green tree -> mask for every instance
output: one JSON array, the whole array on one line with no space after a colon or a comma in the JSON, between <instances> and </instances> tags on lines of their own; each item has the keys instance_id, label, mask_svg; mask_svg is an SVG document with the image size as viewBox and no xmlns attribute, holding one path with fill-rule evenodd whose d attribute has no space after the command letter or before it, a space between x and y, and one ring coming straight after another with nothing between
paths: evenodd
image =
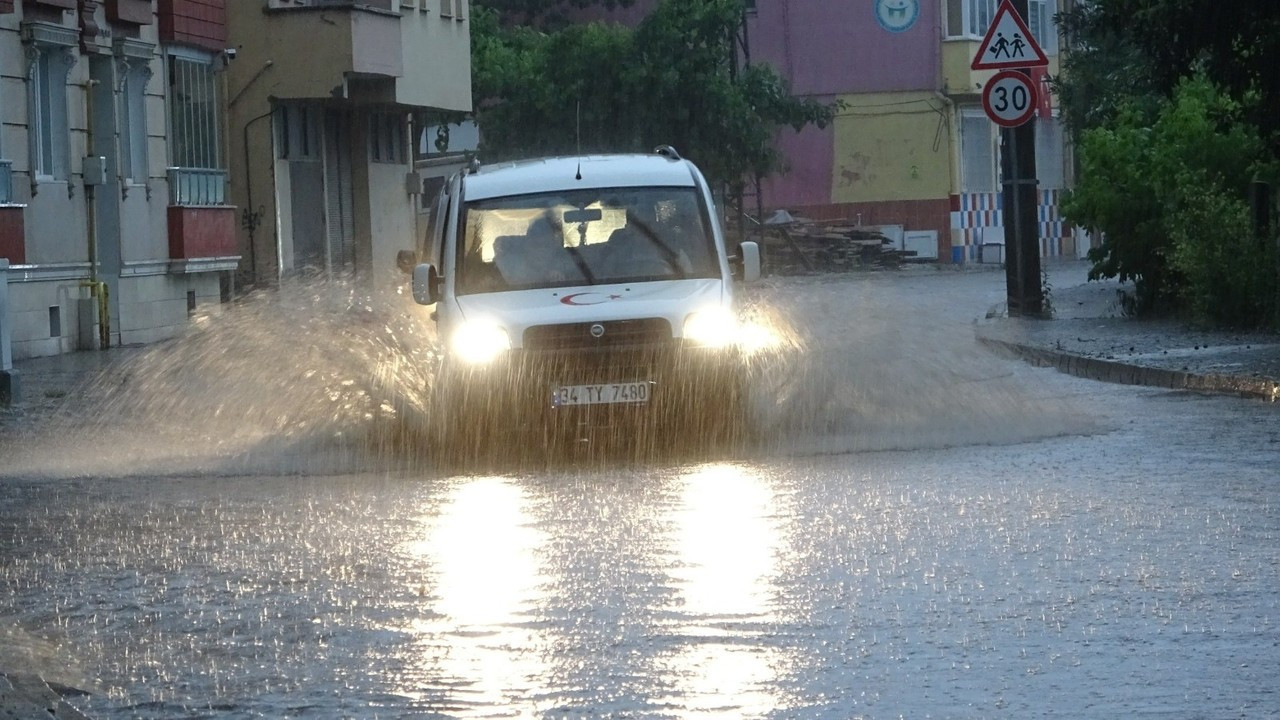
<instances>
[{"instance_id":1,"label":"green tree","mask_svg":"<svg viewBox=\"0 0 1280 720\"><path fill-rule=\"evenodd\" d=\"M1199 320L1234 325L1255 325L1270 317L1275 279L1273 244L1253 236L1244 195L1252 178L1273 173L1275 165L1267 159L1258 129L1244 119L1249 111L1200 74L1180 82L1171 99L1159 103L1154 113L1145 109L1146 99L1119 104L1112 122L1081 134L1081 179L1064 204L1064 211L1071 222L1106 232L1102 245L1089 254L1095 264L1089 277L1114 277L1135 281L1139 311L1186 308Z\"/></svg>"},{"instance_id":2,"label":"green tree","mask_svg":"<svg viewBox=\"0 0 1280 720\"><path fill-rule=\"evenodd\" d=\"M781 126L825 125L834 116L834 106L791 96L781 78L765 65L752 66L731 74L731 42L742 16L742 0L663 0L635 29L598 23L574 24L554 29L504 21L495 8L477 7L473 15L473 81L477 121L484 135L483 154L494 159L598 151L646 151L668 143L699 164L713 180L737 185L744 177L769 174L779 168L781 159L772 143Z\"/></svg>"},{"instance_id":3,"label":"green tree","mask_svg":"<svg viewBox=\"0 0 1280 720\"><path fill-rule=\"evenodd\" d=\"M1064 58L1064 73L1058 84L1068 102L1068 119L1081 129L1105 124L1122 102L1137 97L1170 97L1183 79L1202 70L1229 95L1240 100L1252 93L1255 97L1242 118L1257 127L1275 155L1280 149L1280 61L1280 1L1263 0L1093 0L1079 3L1058 18L1068 39L1070 51Z\"/></svg>"}]
</instances>

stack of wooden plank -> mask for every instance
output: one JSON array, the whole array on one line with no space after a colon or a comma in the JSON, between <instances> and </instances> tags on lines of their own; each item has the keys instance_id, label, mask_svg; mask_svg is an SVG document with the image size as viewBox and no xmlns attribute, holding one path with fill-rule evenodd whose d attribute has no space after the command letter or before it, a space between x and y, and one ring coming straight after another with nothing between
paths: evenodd
<instances>
[{"instance_id":1,"label":"stack of wooden plank","mask_svg":"<svg viewBox=\"0 0 1280 720\"><path fill-rule=\"evenodd\" d=\"M897 249L876 227L861 226L846 220L815 221L803 218L793 218L791 222L763 226L762 254L765 268L771 274L794 274L808 272L843 272L864 269L882 269L899 267L904 259L914 256L914 252ZM750 238L757 238L759 233L749 233Z\"/></svg>"}]
</instances>

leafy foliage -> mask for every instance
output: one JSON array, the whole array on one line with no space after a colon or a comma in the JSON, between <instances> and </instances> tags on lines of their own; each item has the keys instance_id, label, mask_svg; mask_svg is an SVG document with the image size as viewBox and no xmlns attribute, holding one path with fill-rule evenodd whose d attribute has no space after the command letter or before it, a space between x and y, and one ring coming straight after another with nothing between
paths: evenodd
<instances>
[{"instance_id":1,"label":"leafy foliage","mask_svg":"<svg viewBox=\"0 0 1280 720\"><path fill-rule=\"evenodd\" d=\"M512 19L520 24L547 27L562 26L567 20L566 12L576 9L598 6L609 8L629 7L634 4L634 0L476 0L478 4L497 12L500 17Z\"/></svg>"},{"instance_id":2,"label":"leafy foliage","mask_svg":"<svg viewBox=\"0 0 1280 720\"><path fill-rule=\"evenodd\" d=\"M1254 324L1270 317L1275 279L1273 243L1254 237L1244 199L1250 179L1275 169L1266 159L1258 129L1243 119L1248 111L1200 74L1180 82L1171 99L1160 103L1154 114L1144 108L1147 98L1120 103L1110 124L1083 132L1081 180L1064 205L1065 215L1076 224L1106 231L1102 246L1089 253L1094 266L1089 277L1117 277L1135 281L1139 311L1187 307L1198 319L1229 324Z\"/></svg>"},{"instance_id":3,"label":"leafy foliage","mask_svg":"<svg viewBox=\"0 0 1280 720\"><path fill-rule=\"evenodd\" d=\"M524 24L505 24L494 7L476 7L473 13L473 83L477 120L484 134L483 153L492 159L602 151L646 151L668 143L699 164L711 179L735 184L746 175L766 175L778 168L781 160L772 143L779 126L825 125L834 115L835 107L791 96L781 78L765 65L749 66L733 77L731 42L742 15L742 0L663 0L635 29L597 23L569 25L552 31Z\"/></svg>"},{"instance_id":4,"label":"leafy foliage","mask_svg":"<svg viewBox=\"0 0 1280 720\"><path fill-rule=\"evenodd\" d=\"M1135 98L1170 97L1184 78L1202 70L1231 96L1241 100L1252 93L1256 100L1245 109L1244 120L1257 127L1273 153L1280 149L1280 44L1280 1L1263 0L1095 0L1075 4L1073 9L1058 16L1072 50L1064 62L1064 80L1059 84L1067 103L1068 118L1079 128L1097 127L1114 114L1121 104Z\"/></svg>"},{"instance_id":5,"label":"leafy foliage","mask_svg":"<svg viewBox=\"0 0 1280 720\"><path fill-rule=\"evenodd\" d=\"M1280 160L1280 33L1280 3L1273 0L1095 0L1077 3L1058 17L1069 42L1061 76L1055 80L1065 119L1075 135L1080 163L1080 181L1064 208L1068 220L1105 233L1102 247L1091 253L1093 276L1136 280L1138 310L1185 309L1200 319L1232 324L1261 322L1269 311L1280 325L1280 308L1275 308L1275 238L1255 238L1246 198L1251 179L1275 179Z\"/></svg>"}]
</instances>

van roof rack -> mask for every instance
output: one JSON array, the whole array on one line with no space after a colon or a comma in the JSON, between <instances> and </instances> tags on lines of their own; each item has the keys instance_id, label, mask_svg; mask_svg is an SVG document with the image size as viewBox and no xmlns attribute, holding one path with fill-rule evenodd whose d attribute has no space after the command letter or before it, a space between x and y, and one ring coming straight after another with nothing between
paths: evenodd
<instances>
[{"instance_id":1,"label":"van roof rack","mask_svg":"<svg viewBox=\"0 0 1280 720\"><path fill-rule=\"evenodd\" d=\"M674 147L667 145L662 145L655 148L654 152L659 155L670 160L677 161L683 159Z\"/></svg>"}]
</instances>

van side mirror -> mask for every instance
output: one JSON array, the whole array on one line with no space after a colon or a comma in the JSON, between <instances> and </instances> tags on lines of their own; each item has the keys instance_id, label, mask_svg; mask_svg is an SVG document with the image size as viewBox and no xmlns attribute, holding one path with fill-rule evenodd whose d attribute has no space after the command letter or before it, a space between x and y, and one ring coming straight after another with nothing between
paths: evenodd
<instances>
[{"instance_id":1,"label":"van side mirror","mask_svg":"<svg viewBox=\"0 0 1280 720\"><path fill-rule=\"evenodd\" d=\"M416 251L412 250L401 250L397 253L396 260L396 265L399 270L407 275L411 275L415 267L418 263L418 255Z\"/></svg>"},{"instance_id":2,"label":"van side mirror","mask_svg":"<svg viewBox=\"0 0 1280 720\"><path fill-rule=\"evenodd\" d=\"M418 303L424 305L434 304L440 300L441 294L441 279L434 265L427 263L420 263L412 268L412 289L414 300Z\"/></svg>"},{"instance_id":3,"label":"van side mirror","mask_svg":"<svg viewBox=\"0 0 1280 720\"><path fill-rule=\"evenodd\" d=\"M745 241L739 244L739 254L729 258L734 278L749 283L759 280L761 273L761 263L758 243L751 241Z\"/></svg>"}]
</instances>

